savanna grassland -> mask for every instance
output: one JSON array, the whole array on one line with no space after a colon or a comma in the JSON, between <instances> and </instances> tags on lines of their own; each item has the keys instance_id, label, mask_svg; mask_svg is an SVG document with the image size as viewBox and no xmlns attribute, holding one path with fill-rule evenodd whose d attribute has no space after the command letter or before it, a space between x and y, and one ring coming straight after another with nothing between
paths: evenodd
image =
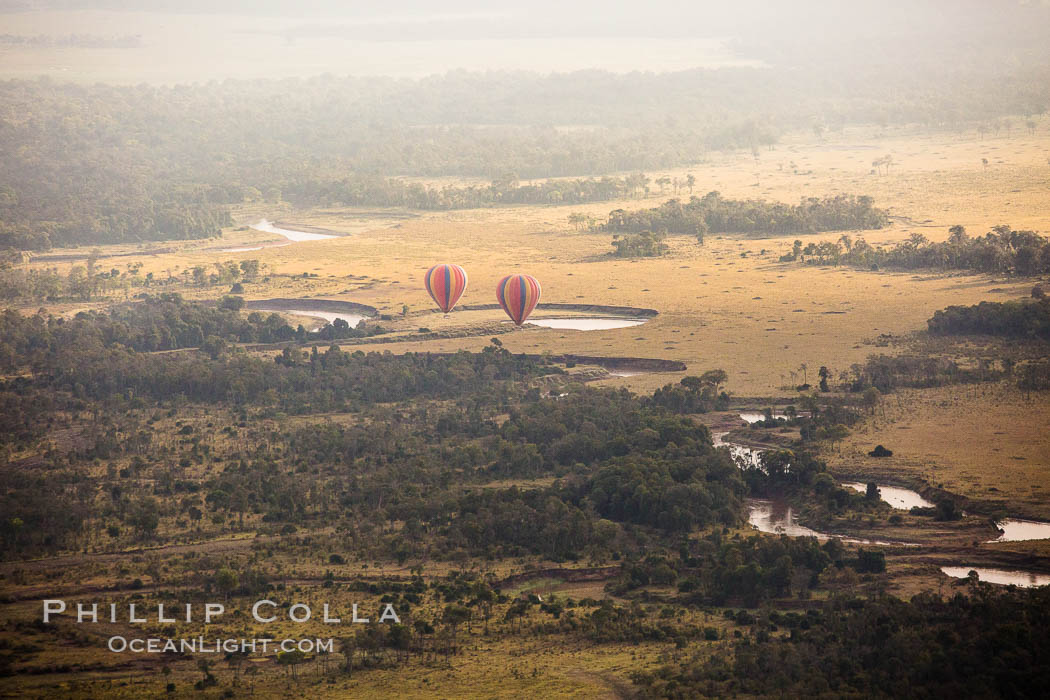
<instances>
[{"instance_id":1,"label":"savanna grassland","mask_svg":"<svg viewBox=\"0 0 1050 700\"><path fill-rule=\"evenodd\" d=\"M1049 8L1037 3L940 2L839 4L816 0L635 8L609 3L506 5L450 0L440 10L409 0L397 12L311 0L200 1L0 0L0 518L0 697L382 698L1035 697L1050 684L1050 116ZM543 294L529 321L516 329L496 303L497 281L514 272L535 276ZM461 264L470 280L454 311L439 313L422 280L436 263ZM634 324L600 331L542 327L550 320ZM226 640L273 639L267 648L214 647ZM119 646L129 640L159 640L149 654Z\"/></svg>"},{"instance_id":2,"label":"savanna grassland","mask_svg":"<svg viewBox=\"0 0 1050 700\"><path fill-rule=\"evenodd\" d=\"M829 367L832 383L873 354L902 352L938 308L1028 297L1034 280L956 272L871 270L778 261L794 242L836 239L841 233L759 237L708 233L702 246L691 236L668 236L665 256L622 260L611 256L610 234L570 224L573 213L600 219L614 209L654 206L672 196L653 187L648 196L573 206L526 206L439 212L255 205L234 210L235 224L216 239L165 245L166 251L108 245L93 249L98 269L142 264L137 274L179 278L196 266L251 259L261 262L261 274L242 285L245 300L321 297L375 306L391 336L335 341L344 351L449 352L490 348L492 332L510 353L655 358L684 362L686 373L591 374L592 385L648 393L681 377L720 367L734 407L804 404L795 384L816 382L817 367ZM624 697L635 691L635 675L718 654L743 627L713 606L673 613L673 631L636 631L595 643L606 631L566 632L565 618L527 609L528 633L516 632L522 621L502 612L523 593L571 601L614 600L656 618L680 589L651 581L642 597L607 584L613 572L584 582L565 581L563 570L589 566L614 570L618 562L598 553L571 563L541 553L491 559L469 549L451 560L410 554L399 564L383 557L381 541L407 526L400 521L367 536L338 524L276 531L256 509L184 530L185 524L163 516L151 543L131 536L116 550L92 536L81 542L82 553L4 564L5 618L20 631L23 649L52 649L54 631L34 627L41 597L85 598L112 589L123 600L155 601L206 581L208 591L222 585L200 571L233 567L244 576L265 576L286 599L381 610L384 590L470 575L471 586L537 571L537 577L504 586L489 635L478 615L449 642L447 626L417 652L409 645L392 657L358 638L360 667L348 674L331 674L342 662L308 655L304 667L218 661L205 668L185 659L158 661L106 652L103 640L126 628L107 624L86 632L68 624L59 627L62 652L44 654L25 668L75 669L66 681L39 671L16 682L19 692L132 698L162 692L169 682L183 693L199 681L262 696L317 695L515 697L525 693L570 697ZM1041 121L1036 134L988 135L855 126L817 138L799 133L756 155L712 152L697 167L651 174L650 178L695 176L695 193L795 202L802 197L861 192L889 211L890 226L848 235L889 247L919 232L934 241L947 240L949 227L960 223L976 234L1001 223L1038 231L1050 229L1046 124ZM996 536L986 518L993 513L1045 518L1050 513L1045 466L1050 458L1046 401L1003 380L984 384L898 390L861 414L846 438L820 448L831 474L863 481L878 480L961 497L975 513L960 523L935 523L914 514L887 526L884 513L837 520L840 530L857 534L956 547ZM526 271L542 281L544 302L650 308L659 314L636 328L586 332L529 327L508 333L497 309L436 314L419 281L427 266L446 260L466 267L471 281L461 304L492 304L494 284L503 274ZM850 568L820 575L821 584L808 594L814 603L864 585L905 597L924 590L945 590L946 579L935 567L948 558L901 549L887 556L887 572L864 584ZM272 414L250 421L241 438L215 434L205 440L214 456L248 450L254 441L292 426L358 426L390 417L337 410L291 420ZM238 423L238 415L190 401L175 412L153 418L156 432ZM246 227L264 216L288 228L342 234L337 238L236 252L222 250L284 241ZM966 554L968 562L1047 566L1029 546L982 545ZM89 253L83 249L55 249L27 263L65 273ZM522 474L481 484L485 490L558 488L550 477ZM52 310L68 317L83 308L103 309L124 296L113 291L108 299L56 304ZM450 619L440 595L422 601L417 616ZM328 636L324 627L285 625L265 635ZM247 636L254 625L236 618L206 632ZM179 290L188 299L213 299L222 290L185 284ZM698 418L717 427L738 425L725 410ZM196 623L152 631L181 636L204 633ZM691 627L720 640L709 647L686 641ZM180 478L215 479L206 460ZM877 442L894 450L889 460L866 456ZM789 430L769 431L765 445L793 439ZM890 171L872 172L872 160L893 155ZM268 359L281 349L255 345L251 354ZM104 479L106 459L93 468ZM968 356L953 345L947 355Z\"/></svg>"},{"instance_id":3,"label":"savanna grassland","mask_svg":"<svg viewBox=\"0 0 1050 700\"><path fill-rule=\"evenodd\" d=\"M318 296L370 304L384 313L431 311L432 303L419 280L434 261L454 261L468 269L471 283L461 304L494 304L495 283L505 274L524 270L543 283L543 302L652 307L661 314L641 327L608 331L574 332L533 329L501 339L515 351L659 357L727 369L733 393L751 396L776 396L803 363L843 370L871 354L880 336L898 336L922 329L933 312L946 306L1028 296L1031 282L973 275L798 267L776 262L798 236L756 238L711 234L703 246L684 236L670 238L671 254L659 258L624 260L610 257L609 234L575 230L567 218L575 212L601 218L613 209L654 206L665 199L654 186L651 197L568 207L516 207L419 214L369 231L356 210L293 210L259 207L238 214L241 225L266 218L354 234L336 239L233 254L218 253L216 242L185 246L176 253L130 258L159 277L218 261L254 258L292 278L252 288L246 298ZM1050 195L1045 186L1050 138L1024 134L979 140L976 134L926 135L868 127L832 134L817 143L802 135L760 155L758 162L745 153L712 154L704 164L687 170L697 177L696 194L717 190L727 197L771 199L791 203L808 196L863 192L891 212L889 228L849 233L874 245L891 245L919 232L933 240L946 240L949 227L959 223L975 233L1005 222L1017 229L1044 230ZM398 343L390 349L443 351L483 346L487 338ZM220 247L239 247L267 239L251 229L227 232ZM621 380L633 388L652 390L666 378L644 375ZM871 174L871 160L891 154L896 162L889 174ZM462 323L433 313L418 324L437 329ZM811 234L803 240L828 240L839 235ZM685 170L651 175L684 178ZM986 170L981 157L994 159Z\"/></svg>"}]
</instances>

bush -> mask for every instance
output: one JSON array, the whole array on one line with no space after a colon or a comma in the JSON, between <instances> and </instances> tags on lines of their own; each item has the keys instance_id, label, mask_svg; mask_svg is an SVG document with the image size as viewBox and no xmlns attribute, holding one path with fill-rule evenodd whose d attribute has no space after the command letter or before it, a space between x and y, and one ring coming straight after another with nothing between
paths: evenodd
<instances>
[{"instance_id":1,"label":"bush","mask_svg":"<svg viewBox=\"0 0 1050 700\"><path fill-rule=\"evenodd\" d=\"M942 521L952 521L962 519L962 513L958 508L954 501L948 498L945 498L937 502L935 520Z\"/></svg>"},{"instance_id":2,"label":"bush","mask_svg":"<svg viewBox=\"0 0 1050 700\"><path fill-rule=\"evenodd\" d=\"M885 559L885 554L880 551L858 549L858 558L856 567L857 573L880 573L885 572L886 568Z\"/></svg>"},{"instance_id":3,"label":"bush","mask_svg":"<svg viewBox=\"0 0 1050 700\"><path fill-rule=\"evenodd\" d=\"M873 450L868 453L868 456L873 457L880 458L885 457L889 457L893 455L892 451L879 444Z\"/></svg>"}]
</instances>

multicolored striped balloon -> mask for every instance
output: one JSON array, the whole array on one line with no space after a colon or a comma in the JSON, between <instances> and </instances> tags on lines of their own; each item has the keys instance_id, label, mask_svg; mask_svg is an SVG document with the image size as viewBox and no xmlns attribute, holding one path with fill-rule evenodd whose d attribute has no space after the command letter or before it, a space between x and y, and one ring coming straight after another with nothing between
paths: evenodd
<instances>
[{"instance_id":1,"label":"multicolored striped balloon","mask_svg":"<svg viewBox=\"0 0 1050 700\"><path fill-rule=\"evenodd\" d=\"M529 275L518 274L505 277L498 283L496 295L500 305L515 324L519 327L524 323L536 306L540 298L541 290L539 282L533 277Z\"/></svg>"},{"instance_id":2,"label":"multicolored striped balloon","mask_svg":"<svg viewBox=\"0 0 1050 700\"><path fill-rule=\"evenodd\" d=\"M439 264L430 268L427 272L424 280L426 289L442 311L447 314L453 309L466 289L467 283L467 274L462 267L452 264Z\"/></svg>"}]
</instances>

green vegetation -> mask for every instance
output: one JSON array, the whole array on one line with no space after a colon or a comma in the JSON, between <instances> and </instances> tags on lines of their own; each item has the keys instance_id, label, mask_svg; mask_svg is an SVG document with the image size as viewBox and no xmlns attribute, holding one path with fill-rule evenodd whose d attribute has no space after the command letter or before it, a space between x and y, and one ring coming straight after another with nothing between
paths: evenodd
<instances>
[{"instance_id":1,"label":"green vegetation","mask_svg":"<svg viewBox=\"0 0 1050 700\"><path fill-rule=\"evenodd\" d=\"M870 246L863 238L855 240L846 235L835 241L812 242L803 247L801 241L795 241L793 250L780 257L781 262L798 261L813 265L838 264L865 268L966 270L991 274L1015 274L1029 276L1050 272L1050 239L1031 231L1016 231L1002 224L982 237L970 238L962 226L951 226L949 240L939 243L931 242L923 235L918 233L888 249Z\"/></svg>"},{"instance_id":2,"label":"green vegetation","mask_svg":"<svg viewBox=\"0 0 1050 700\"><path fill-rule=\"evenodd\" d=\"M157 276L152 272L142 273L142 262L128 263L122 270L114 266L107 270L99 268L99 251L93 251L85 257L85 264L73 264L65 275L61 274L55 269L24 268L0 259L0 300L22 303L44 301L50 302L71 300L82 301L103 298L128 299L133 288L143 290L205 288L229 284L234 293L243 293L245 283L259 281L262 267L257 259L248 259L237 262L214 263L211 268L201 265L185 270L179 275Z\"/></svg>"},{"instance_id":3,"label":"green vegetation","mask_svg":"<svg viewBox=\"0 0 1050 700\"><path fill-rule=\"evenodd\" d=\"M283 188L282 195L286 200L300 206L375 206L404 207L422 210L450 210L512 205L548 205L575 204L620 198L634 194L641 190L649 179L640 173L620 178L607 177L548 180L532 184L520 184L517 174L509 173L496 178L487 186L455 186L431 187L398 179L362 174L347 175L337 180L295 182Z\"/></svg>"},{"instance_id":4,"label":"green vegetation","mask_svg":"<svg viewBox=\"0 0 1050 700\"><path fill-rule=\"evenodd\" d=\"M1025 338L1050 340L1050 298L1004 302L985 302L972 306L951 306L936 312L927 322L930 333L937 335L967 335L982 334L1012 338Z\"/></svg>"},{"instance_id":5,"label":"green vegetation","mask_svg":"<svg viewBox=\"0 0 1050 700\"><path fill-rule=\"evenodd\" d=\"M639 234L629 234L622 236L617 235L613 237L612 245L614 249L613 256L618 257L630 258L639 257L658 257L668 252L669 248L663 241L665 235L646 231Z\"/></svg>"},{"instance_id":6,"label":"green vegetation","mask_svg":"<svg viewBox=\"0 0 1050 700\"><path fill-rule=\"evenodd\" d=\"M617 537L620 526L637 525L668 533L741 521L744 481L725 453L713 449L709 432L682 413L703 411L722 401L716 387L726 376L717 372L660 391L651 399L619 391L576 390L560 398L544 398L531 380L557 377L565 371L542 360L512 354L494 344L481 353L395 355L286 347L275 359L253 356L237 350L236 343L294 338L295 332L275 315L240 315L228 301L218 306L185 302L173 294L101 313L81 313L71 320L3 314L5 370L29 372L0 383L6 446L26 446L60 427L78 435L71 448L51 454L40 467L50 474L47 496L22 493L39 487L36 469L5 473L5 510L11 530L6 546L20 552L69 547L72 539L116 522L148 539L203 503L225 514L259 513L265 523L301 525L338 524L352 508L355 520L368 517L389 482L406 485L373 514L409 523L405 532L376 537L375 556L403 556L425 546L432 556L460 551L499 557L526 551L566 560L631 542ZM263 444L228 440L276 411L304 415L336 411L359 414L348 427L318 424L268 430ZM535 478L550 475L572 478L544 489L464 491L464 486L504 478ZM123 475L105 474L85 491L75 465L95 458L129 462ZM179 416L190 405L209 405L209 413L228 422L221 432L188 422L161 429L166 416ZM206 479L190 477L193 464L210 465ZM144 490L135 485L148 472L155 486ZM112 514L88 523L89 512ZM438 514L459 513L452 521ZM309 485L297 475L310 473Z\"/></svg>"},{"instance_id":7,"label":"green vegetation","mask_svg":"<svg viewBox=\"0 0 1050 700\"><path fill-rule=\"evenodd\" d=\"M803 199L798 206L760 200L739 200L725 199L717 192L712 191L702 197L692 197L685 203L673 198L657 208L629 211L619 209L611 212L601 229L616 232L649 232L682 234L696 237L701 244L707 232L776 235L825 231L883 228L888 222L886 211L875 208L872 198L841 195L833 197Z\"/></svg>"},{"instance_id":8,"label":"green vegetation","mask_svg":"<svg viewBox=\"0 0 1050 700\"><path fill-rule=\"evenodd\" d=\"M635 673L635 680L646 697L672 698L727 695L822 697L927 697L950 695L1000 698L1037 696L1050 678L1050 667L1044 662L1050 649L1047 613L1050 606L1047 589L997 591L991 586L970 581L971 595L956 594L947 600L926 592L907 602L887 596L865 601L851 598L834 599L806 614L770 612L754 625L755 636L737 642L730 653L705 659L706 651L679 663L666 665L654 671Z\"/></svg>"},{"instance_id":9,"label":"green vegetation","mask_svg":"<svg viewBox=\"0 0 1050 700\"><path fill-rule=\"evenodd\" d=\"M301 326L295 330L277 313L252 312L245 316L240 313L244 301L239 297L225 297L216 305L185 301L177 294L161 294L155 297L147 296L140 302L113 307L109 312L81 312L69 320L40 314L26 316L9 309L0 315L0 370L11 371L26 367L39 368L64 362L63 355L70 352L90 352L118 349L143 353L186 348L198 348L217 343L267 343L306 339L307 335ZM356 329L344 323L330 326L332 330L343 329L340 338L367 337L383 331L363 320Z\"/></svg>"}]
</instances>

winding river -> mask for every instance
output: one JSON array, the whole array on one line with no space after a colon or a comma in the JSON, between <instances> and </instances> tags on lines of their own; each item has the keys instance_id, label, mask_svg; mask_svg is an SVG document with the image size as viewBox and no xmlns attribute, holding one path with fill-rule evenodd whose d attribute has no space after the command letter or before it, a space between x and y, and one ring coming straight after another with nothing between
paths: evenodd
<instances>
[{"instance_id":1,"label":"winding river","mask_svg":"<svg viewBox=\"0 0 1050 700\"><path fill-rule=\"evenodd\" d=\"M867 545L916 547L921 545L911 543L861 539L820 532L799 524L791 506L785 501L761 499L748 499L749 523L761 532L799 537L815 537L821 540L827 540L833 537L844 542ZM988 583L1026 587L1036 587L1050 584L1050 575L1026 571L967 566L942 566L941 571L950 577L965 578L971 570L976 570L980 580ZM997 541L1012 541L1050 538L1050 523L1012 519L996 523L1005 532ZM909 509L914 506L927 507L934 505L916 492L898 487L878 484L881 498L896 509ZM715 447L727 447L739 462L758 466L762 450L725 440L726 432L717 432L712 434ZM866 492L866 485L858 482L847 482L843 486Z\"/></svg>"},{"instance_id":2,"label":"winding river","mask_svg":"<svg viewBox=\"0 0 1050 700\"><path fill-rule=\"evenodd\" d=\"M761 466L760 457L763 451L749 446L724 440L729 431L712 432L712 439L714 447L727 447L734 458L738 461L755 468Z\"/></svg>"},{"instance_id":3,"label":"winding river","mask_svg":"<svg viewBox=\"0 0 1050 700\"><path fill-rule=\"evenodd\" d=\"M267 219L263 219L249 228L266 233L278 234L293 242L303 242L329 239L338 237L334 235L299 231L277 227Z\"/></svg>"},{"instance_id":4,"label":"winding river","mask_svg":"<svg viewBox=\"0 0 1050 700\"><path fill-rule=\"evenodd\" d=\"M220 249L220 252L230 253L255 251L267 248L274 248L287 246L293 243L329 239L338 237L334 235L299 231L277 227L266 218L250 226L251 229L266 233L276 234L285 238L289 242L281 243L268 243Z\"/></svg>"}]
</instances>

